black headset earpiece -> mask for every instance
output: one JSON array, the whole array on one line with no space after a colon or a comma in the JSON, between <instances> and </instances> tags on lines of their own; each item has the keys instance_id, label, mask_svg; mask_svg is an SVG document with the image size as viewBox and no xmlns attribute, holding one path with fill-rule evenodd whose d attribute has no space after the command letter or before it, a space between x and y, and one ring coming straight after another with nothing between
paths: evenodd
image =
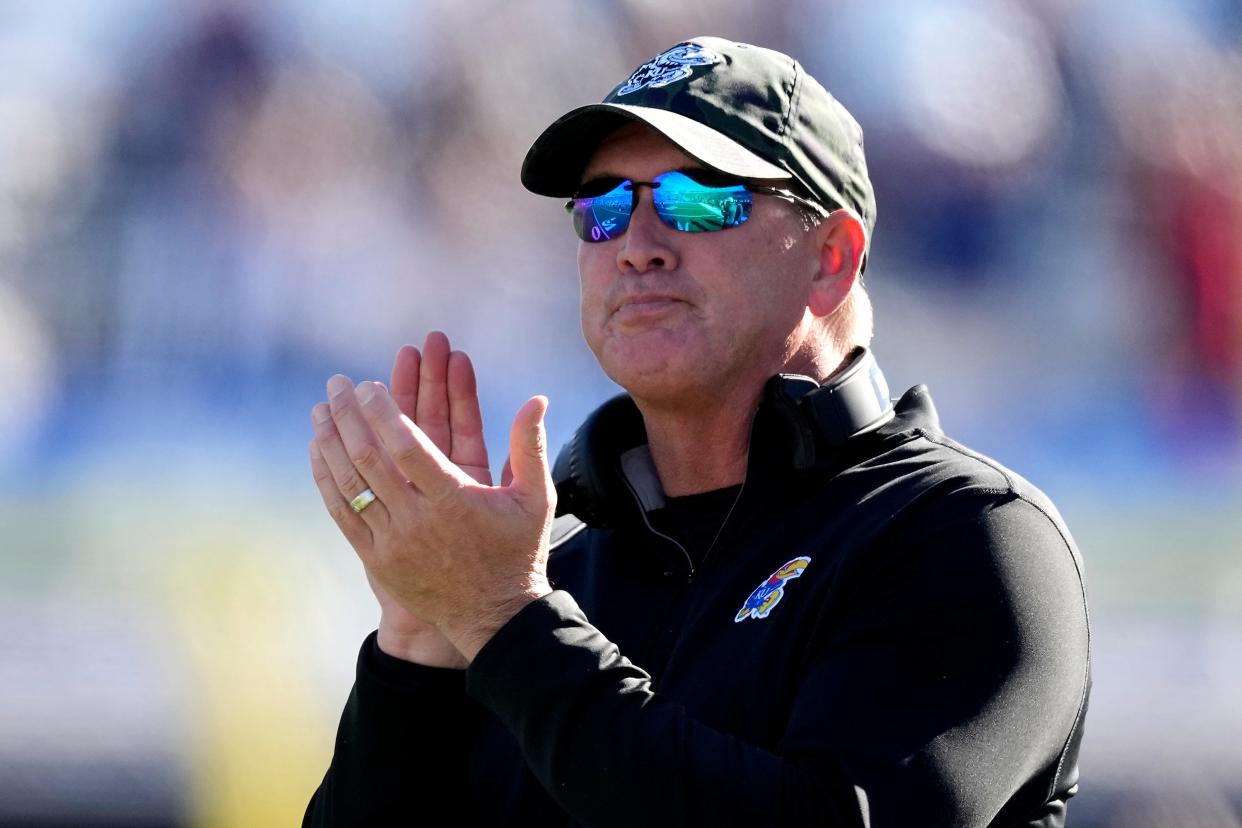
<instances>
[{"instance_id":1,"label":"black headset earpiece","mask_svg":"<svg viewBox=\"0 0 1242 828\"><path fill-rule=\"evenodd\" d=\"M765 386L764 397L770 408L785 424L794 444L792 461L795 468L808 469L817 465L825 452L842 445L848 440L877 429L893 417L893 407L886 380L872 352L866 348L857 348L844 366L822 386L807 375L777 374Z\"/></svg>"},{"instance_id":2,"label":"black headset earpiece","mask_svg":"<svg viewBox=\"0 0 1242 828\"><path fill-rule=\"evenodd\" d=\"M762 408L773 413L791 439L793 468L803 470L813 468L847 440L877 429L892 418L893 410L886 382L873 355L867 348L858 348L843 367L824 386L807 376L778 373L765 384ZM649 492L654 473L633 480L622 469L622 457L628 455L631 467L647 439L641 414L629 396L622 393L603 404L587 418L559 453L552 472L558 495L557 516L571 514L591 526L605 528L624 520L623 511L642 508L638 503L661 499L662 494Z\"/></svg>"},{"instance_id":3,"label":"black headset earpiece","mask_svg":"<svg viewBox=\"0 0 1242 828\"><path fill-rule=\"evenodd\" d=\"M558 497L556 515L573 515L588 525L602 528L613 524L611 512L632 500L626 490L619 459L623 453L646 443L646 434L640 411L627 394L620 394L607 401L591 413L561 450L553 466L553 478Z\"/></svg>"}]
</instances>

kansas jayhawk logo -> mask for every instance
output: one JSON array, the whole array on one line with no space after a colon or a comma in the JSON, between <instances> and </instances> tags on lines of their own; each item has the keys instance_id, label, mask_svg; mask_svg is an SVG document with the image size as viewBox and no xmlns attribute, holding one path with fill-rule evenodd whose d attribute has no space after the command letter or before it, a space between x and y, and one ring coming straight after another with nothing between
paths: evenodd
<instances>
[{"instance_id":1,"label":"kansas jayhawk logo","mask_svg":"<svg viewBox=\"0 0 1242 828\"><path fill-rule=\"evenodd\" d=\"M767 617L771 611L780 601L784 594L784 587L788 581L800 577L812 559L808 556L800 556L789 561L783 565L750 594L735 618L735 622L740 622L749 618L761 619Z\"/></svg>"},{"instance_id":2,"label":"kansas jayhawk logo","mask_svg":"<svg viewBox=\"0 0 1242 828\"><path fill-rule=\"evenodd\" d=\"M634 71L625 84L616 91L617 96L627 95L646 87L662 87L691 76L691 66L709 65L720 62L721 56L694 43L685 43L663 52Z\"/></svg>"}]
</instances>

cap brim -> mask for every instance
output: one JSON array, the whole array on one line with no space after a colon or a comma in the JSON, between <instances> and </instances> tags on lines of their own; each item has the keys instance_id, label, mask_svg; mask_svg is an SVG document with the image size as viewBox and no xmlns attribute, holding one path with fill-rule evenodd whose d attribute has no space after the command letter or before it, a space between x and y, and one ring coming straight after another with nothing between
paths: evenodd
<instances>
[{"instance_id":1,"label":"cap brim","mask_svg":"<svg viewBox=\"0 0 1242 828\"><path fill-rule=\"evenodd\" d=\"M692 119L668 110L612 103L598 103L577 108L564 115L542 133L529 150L522 167L521 181L528 190L537 194L556 197L571 197L580 184L582 173L601 141L609 134L627 122L641 122L654 129L687 154L709 168L742 178L778 180L792 178L791 173L769 162L712 128Z\"/></svg>"}]
</instances>

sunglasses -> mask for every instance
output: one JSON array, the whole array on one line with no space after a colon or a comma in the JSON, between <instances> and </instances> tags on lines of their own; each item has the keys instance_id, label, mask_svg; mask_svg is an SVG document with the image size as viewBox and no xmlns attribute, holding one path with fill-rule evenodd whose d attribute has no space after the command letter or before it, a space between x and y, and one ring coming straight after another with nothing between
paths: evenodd
<instances>
[{"instance_id":1,"label":"sunglasses","mask_svg":"<svg viewBox=\"0 0 1242 828\"><path fill-rule=\"evenodd\" d=\"M820 205L789 192L773 187L743 182L705 170L670 170L647 182L612 177L596 179L585 183L565 206L572 217L574 230L579 239L589 243L605 242L625 232L638 202L640 186L651 187L656 214L664 224L676 230L691 233L713 232L739 226L749 219L755 193L767 194L807 207L822 217L828 214Z\"/></svg>"}]
</instances>

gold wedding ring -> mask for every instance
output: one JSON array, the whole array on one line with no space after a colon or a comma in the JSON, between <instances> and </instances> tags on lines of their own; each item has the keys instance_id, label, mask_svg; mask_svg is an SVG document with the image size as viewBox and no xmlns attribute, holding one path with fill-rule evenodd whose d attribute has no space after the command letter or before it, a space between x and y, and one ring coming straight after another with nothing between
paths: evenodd
<instances>
[{"instance_id":1,"label":"gold wedding ring","mask_svg":"<svg viewBox=\"0 0 1242 828\"><path fill-rule=\"evenodd\" d=\"M350 506L355 512L360 514L371 504L377 500L377 498L373 491L368 487L363 490L350 501Z\"/></svg>"}]
</instances>

